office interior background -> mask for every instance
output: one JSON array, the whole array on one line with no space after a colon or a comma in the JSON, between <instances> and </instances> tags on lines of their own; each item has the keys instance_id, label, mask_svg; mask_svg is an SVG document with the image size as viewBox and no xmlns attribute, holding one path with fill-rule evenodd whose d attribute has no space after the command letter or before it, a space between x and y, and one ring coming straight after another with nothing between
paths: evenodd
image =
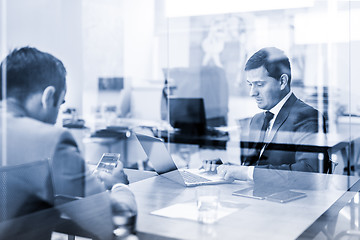
<instances>
[{"instance_id":1,"label":"office interior background","mask_svg":"<svg viewBox=\"0 0 360 240\"><path fill-rule=\"evenodd\" d=\"M250 1L220 0L21 0L0 0L0 54L2 60L12 49L24 46L31 46L50 53L62 60L67 70L67 91L66 102L62 107L57 123L60 127L68 120L73 124L84 124L85 128L69 127L77 139L87 162L96 163L104 152L116 152L123 148L123 143L107 143L92 141L91 134L109 126L125 126L136 132L153 133L159 130L171 128L169 117L170 97L203 98L205 102L205 111L208 122L222 131L227 131L232 141L228 141L226 149L207 148L192 144L170 145L169 149L178 163L187 165L193 159L205 159L219 157L228 162L239 163L241 152L238 144L244 122L260 111L255 102L250 96L244 73L244 67L247 59L260 48L273 46L284 50L290 59L292 70L292 89L296 96L317 109L325 116L329 135L339 135L349 143L350 159L344 159L339 151L330 156L337 165L333 173L359 175L357 164L360 152L360 145L357 141L360 136L360 69L358 65L360 61L360 1L342 0L254 0ZM132 167L147 157L133 149L127 149L127 167ZM354 165L353 169L346 168L349 161Z\"/></svg>"},{"instance_id":2,"label":"office interior background","mask_svg":"<svg viewBox=\"0 0 360 240\"><path fill-rule=\"evenodd\" d=\"M262 47L274 46L284 50L290 59L292 68L292 89L298 97L321 111L327 119L328 133L343 134L350 142L358 137L360 122L359 84L360 72L358 67L360 44L360 2L343 0L269 1L222 1L132 0L107 0L103 1L89 0L55 0L51 1L41 0L1 0L1 55L2 59L12 49L24 46L32 46L51 53L63 61L67 69L67 96L58 121L60 125L70 114L72 119L80 118L91 131L119 123L124 118L138 119L137 125L163 127L169 125L167 97L204 97L207 118L223 119L213 125L226 127L232 137L236 138L241 130L241 120L249 118L260 111L250 96L244 73L244 65L248 57ZM230 159L237 158L239 150L237 145L230 147L226 157ZM342 164L341 157L334 155L333 160ZM91 157L92 153L87 153L82 145L86 155ZM343 168L338 166L337 171L342 172Z\"/></svg>"}]
</instances>

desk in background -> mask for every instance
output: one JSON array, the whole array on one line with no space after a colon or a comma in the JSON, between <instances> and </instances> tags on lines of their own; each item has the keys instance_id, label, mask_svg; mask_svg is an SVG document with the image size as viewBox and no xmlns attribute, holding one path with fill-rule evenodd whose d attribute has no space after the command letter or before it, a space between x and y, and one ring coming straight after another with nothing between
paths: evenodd
<instances>
[{"instance_id":1,"label":"desk in background","mask_svg":"<svg viewBox=\"0 0 360 240\"><path fill-rule=\"evenodd\" d=\"M86 161L91 164L97 164L101 157L103 153L121 153L121 160L127 167L127 158L126 154L127 152L126 147L127 149L126 143L127 143L126 139L130 137L131 132L125 129L121 131L111 131L103 129L93 132L95 133L90 134L82 139L83 150Z\"/></svg>"},{"instance_id":2,"label":"desk in background","mask_svg":"<svg viewBox=\"0 0 360 240\"><path fill-rule=\"evenodd\" d=\"M196 188L187 188L160 176L149 178L129 185L135 195L138 205L137 231L140 239L239 239L295 239L302 236L311 234L317 224L317 220L324 216L329 209L340 202L348 202L340 200L347 194L353 196L359 189L358 178L350 176L318 174L314 173L299 173L293 177L298 178L300 183L304 178L312 183L312 187L302 186L300 191L307 193L308 197L284 204L262 200L233 196L231 192L253 185L249 182L239 182L228 184L217 185L221 190L220 200L244 206L237 211L221 219L213 225L204 225L193 221L161 217L150 214L150 212L178 203L194 201ZM352 192L346 191L352 186Z\"/></svg>"},{"instance_id":3,"label":"desk in background","mask_svg":"<svg viewBox=\"0 0 360 240\"><path fill-rule=\"evenodd\" d=\"M112 130L117 131L118 136L114 136L110 133L106 136L105 132L101 132L95 136L85 138L83 142L85 146L84 149L87 162L96 163L104 152L118 152L122 153L123 161L126 167L130 167L146 159L145 154L135 154L135 150L129 150L127 144L128 137L125 136L130 132L146 132L162 138L165 142L169 142L173 145L179 145L177 147L170 149L171 153L177 152L181 155L184 151L188 155L195 152L201 152L196 158L205 159L220 157L227 162L238 164L240 163L240 143L244 143L243 139L239 137L238 128L232 130L229 135L218 135L192 136L179 134L169 130L169 124L165 122L159 122L136 119L128 119L120 118L113 122ZM325 158L331 159L333 154L339 153L344 162L346 172L349 168L347 168L351 156L354 149L350 146L350 142L346 136L341 134L328 134L326 142L319 138L315 145L303 146L304 151L317 152L325 153ZM285 149L291 149L288 143ZM285 147L280 144L274 147ZM326 166L323 168L326 170Z\"/></svg>"},{"instance_id":4,"label":"desk in background","mask_svg":"<svg viewBox=\"0 0 360 240\"><path fill-rule=\"evenodd\" d=\"M227 143L230 139L229 135L225 134L220 134L198 135L188 135L174 132L162 131L158 131L157 133L157 137L163 138L165 142L177 143L182 144L193 144L198 145L202 148L218 149L225 150L226 150Z\"/></svg>"}]
</instances>

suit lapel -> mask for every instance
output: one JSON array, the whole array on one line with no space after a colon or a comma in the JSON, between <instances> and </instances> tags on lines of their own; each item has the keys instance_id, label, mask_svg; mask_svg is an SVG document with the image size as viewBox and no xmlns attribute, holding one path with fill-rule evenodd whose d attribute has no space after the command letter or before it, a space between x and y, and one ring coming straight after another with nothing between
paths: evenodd
<instances>
[{"instance_id":1,"label":"suit lapel","mask_svg":"<svg viewBox=\"0 0 360 240\"><path fill-rule=\"evenodd\" d=\"M272 142L273 139L275 135L279 129L281 125L285 122L288 117L292 107L297 100L297 99L294 94L291 94L290 98L286 101L276 118L270 133L268 139L267 137L268 142Z\"/></svg>"},{"instance_id":2,"label":"suit lapel","mask_svg":"<svg viewBox=\"0 0 360 240\"><path fill-rule=\"evenodd\" d=\"M260 151L259 147L260 131L265 117L265 113L257 113L252 119L250 123L250 129L249 134L245 140L244 148L242 153L245 158L243 158L243 163L247 166L251 166L255 164L258 160Z\"/></svg>"},{"instance_id":3,"label":"suit lapel","mask_svg":"<svg viewBox=\"0 0 360 240\"><path fill-rule=\"evenodd\" d=\"M254 137L253 137L252 141L257 142L259 142L261 133L261 129L265 118L265 114L263 113L262 113L255 119L254 120L253 125L251 129L254 130L251 136L256 136Z\"/></svg>"}]
</instances>

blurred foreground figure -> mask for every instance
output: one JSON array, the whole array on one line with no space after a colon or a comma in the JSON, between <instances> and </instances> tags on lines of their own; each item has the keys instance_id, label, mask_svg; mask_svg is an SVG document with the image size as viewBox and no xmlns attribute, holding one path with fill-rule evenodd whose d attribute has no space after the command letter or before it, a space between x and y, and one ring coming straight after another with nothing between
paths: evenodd
<instances>
[{"instance_id":1,"label":"blurred foreground figure","mask_svg":"<svg viewBox=\"0 0 360 240\"><path fill-rule=\"evenodd\" d=\"M86 199L98 195L102 195L102 201L91 205L91 210L100 212L89 228L95 228L105 222L112 222L113 213L121 211L136 214L136 204L133 194L124 184L128 183L127 177L124 173L121 164L110 174L104 172L96 175L89 171L74 139L70 132L62 128L54 127L57 118L60 106L65 101L66 87L66 69L60 60L49 54L30 47L13 50L1 63L0 74L2 85L1 90L0 144L2 153L0 157L1 166L15 166L45 160L49 163L49 175L53 178L43 188L28 183L32 181L23 182L29 185L24 193L20 194L24 199L24 204L19 206L11 206L11 198L8 202L8 207L16 207L13 215L7 218L16 217L35 212L43 208L37 202L43 202L50 208L56 204L56 196L62 196L69 199L82 198ZM80 216L83 212L72 211L66 215L73 215L79 225L84 226L81 222L85 218ZM105 238L112 236L112 225L108 231ZM39 177L36 173L29 177L35 180ZM38 199L29 203L26 199ZM2 89L5 84L6 89Z\"/></svg>"}]
</instances>

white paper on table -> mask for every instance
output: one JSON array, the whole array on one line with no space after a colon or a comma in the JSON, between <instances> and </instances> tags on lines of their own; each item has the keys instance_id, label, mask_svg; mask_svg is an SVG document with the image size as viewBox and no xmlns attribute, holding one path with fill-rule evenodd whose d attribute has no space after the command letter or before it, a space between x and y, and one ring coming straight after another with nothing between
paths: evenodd
<instances>
[{"instance_id":1,"label":"white paper on table","mask_svg":"<svg viewBox=\"0 0 360 240\"><path fill-rule=\"evenodd\" d=\"M174 218L186 219L196 221L198 220L198 212L196 202L189 202L185 203L180 203L176 204L151 212L151 214L165 217ZM239 210L241 208L233 208L225 207L220 204L219 205L217 211L217 216L216 221L226 216ZM245 204L241 204L242 208L248 206Z\"/></svg>"}]
</instances>

